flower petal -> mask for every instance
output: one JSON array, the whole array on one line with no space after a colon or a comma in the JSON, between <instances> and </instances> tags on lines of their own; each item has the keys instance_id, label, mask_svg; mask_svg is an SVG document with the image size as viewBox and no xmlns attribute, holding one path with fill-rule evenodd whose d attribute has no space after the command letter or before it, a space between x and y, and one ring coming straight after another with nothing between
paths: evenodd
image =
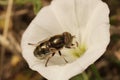
<instances>
[{"instance_id":1,"label":"flower petal","mask_svg":"<svg viewBox=\"0 0 120 80\"><path fill-rule=\"evenodd\" d=\"M50 66L46 67L42 66L39 64L36 65L30 68L32 69L39 72L40 74L41 72L41 76L42 75L49 80L68 80L68 76L67 78L65 73L64 75L65 72L63 71L65 70L63 66Z\"/></svg>"},{"instance_id":2,"label":"flower petal","mask_svg":"<svg viewBox=\"0 0 120 80\"><path fill-rule=\"evenodd\" d=\"M96 7L96 8L91 16L91 18L90 18L85 30L85 32L83 36L85 37L83 38L82 38L85 43L86 43L87 47L89 47L93 45L98 45L96 44L100 45L104 45L107 46L110 40L110 34L109 30L110 26L109 21L109 11L108 6L104 3L100 3L102 4L98 4Z\"/></svg>"},{"instance_id":3,"label":"flower petal","mask_svg":"<svg viewBox=\"0 0 120 80\"><path fill-rule=\"evenodd\" d=\"M32 22L31 24L35 23L33 24L35 24L37 28L38 26L41 30L41 28L46 30L47 31L51 34L53 35L60 34L64 31L63 30L56 17L50 7L51 6L46 6L48 7L45 7L42 9L40 11Z\"/></svg>"},{"instance_id":4,"label":"flower petal","mask_svg":"<svg viewBox=\"0 0 120 80\"><path fill-rule=\"evenodd\" d=\"M82 56L77 60L72 63L66 65L64 68L65 72L64 70L64 74L66 74L65 78L66 76L69 80L71 77L83 72L86 68L92 64L103 54L106 49L106 46L102 46L96 45L95 47L95 45L91 47L83 54L85 55Z\"/></svg>"},{"instance_id":5,"label":"flower petal","mask_svg":"<svg viewBox=\"0 0 120 80\"><path fill-rule=\"evenodd\" d=\"M78 23L76 17L75 9L76 5L75 4L75 0L53 0L52 4L50 6L54 13L60 24L63 28L63 29L68 30L69 30L70 33L75 34L76 31L78 27Z\"/></svg>"},{"instance_id":6,"label":"flower petal","mask_svg":"<svg viewBox=\"0 0 120 80\"><path fill-rule=\"evenodd\" d=\"M87 46L87 50L84 54L84 55L79 58L79 59L74 62L70 64L68 64L64 67L67 67L64 69L69 71L65 71L66 73L64 74L68 74L70 75L66 75L70 78L72 77L70 76L77 75L79 73L83 72L87 67L95 62L98 58L102 56L102 55L105 51L108 44L110 40L110 36L109 29L110 25L109 24L109 11L108 6L104 3L102 3L98 5L97 6L94 12L91 16L91 18L88 23L85 31L87 32L84 32L84 37L83 42L85 42ZM72 72L71 70L72 68Z\"/></svg>"},{"instance_id":7,"label":"flower petal","mask_svg":"<svg viewBox=\"0 0 120 80\"><path fill-rule=\"evenodd\" d=\"M36 17L29 26L23 35L22 40L22 44L21 42L23 57L25 58L29 65L31 69L38 71L42 75L48 79L53 80L67 80L75 75L80 73L85 70L88 66L97 60L104 52L109 42L109 22L108 17L109 11L107 6L100 0L57 0L53 0L52 4L51 5L44 8L40 11ZM85 42L87 47L87 51L85 52L83 56L82 56L77 60L71 63L61 66L54 65L52 66L45 67L45 62L41 60L38 60L33 54L34 48L36 48L27 44L30 43L36 43L40 41L53 35L55 35L63 32L65 31L69 31L74 34L76 34L78 30L79 32L80 30L80 36L82 40L82 42ZM101 11L101 14L98 14L100 13ZM98 37L99 35L99 39Z\"/></svg>"},{"instance_id":8,"label":"flower petal","mask_svg":"<svg viewBox=\"0 0 120 80\"><path fill-rule=\"evenodd\" d=\"M50 36L58 34L60 34L64 31L63 30L60 26L56 18L49 7L49 6L42 9L31 23L24 33L22 37L21 45L22 49L23 56L27 61L30 66L32 66L36 64L36 61L38 61L37 63L40 61L34 57L33 52L35 48L35 46L28 45L28 43L30 43L37 44L38 42L50 37Z\"/></svg>"},{"instance_id":9,"label":"flower petal","mask_svg":"<svg viewBox=\"0 0 120 80\"><path fill-rule=\"evenodd\" d=\"M86 28L86 26L89 21L89 19L93 13L97 6L97 5L102 3L102 1L100 0L75 0L76 6L76 13L78 22L80 29Z\"/></svg>"},{"instance_id":10,"label":"flower petal","mask_svg":"<svg viewBox=\"0 0 120 80\"><path fill-rule=\"evenodd\" d=\"M100 2L101 3L102 3L101 0L53 0L52 4L50 6L54 13L61 26L64 27L62 28L67 30L68 29L72 34L76 34L78 31L79 33L78 28L80 28L80 30L83 30L83 28L86 28L86 23L87 25L88 21L92 14L94 10Z\"/></svg>"}]
</instances>

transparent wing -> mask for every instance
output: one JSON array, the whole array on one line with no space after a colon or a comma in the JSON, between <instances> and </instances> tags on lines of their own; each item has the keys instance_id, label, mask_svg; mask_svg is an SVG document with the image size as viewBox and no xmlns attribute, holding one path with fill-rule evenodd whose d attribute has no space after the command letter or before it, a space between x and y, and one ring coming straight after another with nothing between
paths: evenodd
<instances>
[{"instance_id":1,"label":"transparent wing","mask_svg":"<svg viewBox=\"0 0 120 80\"><path fill-rule=\"evenodd\" d=\"M36 43L28 43L28 45L31 45L36 47L42 43L43 43L49 40L51 38L47 38L45 39L40 41Z\"/></svg>"}]
</instances>

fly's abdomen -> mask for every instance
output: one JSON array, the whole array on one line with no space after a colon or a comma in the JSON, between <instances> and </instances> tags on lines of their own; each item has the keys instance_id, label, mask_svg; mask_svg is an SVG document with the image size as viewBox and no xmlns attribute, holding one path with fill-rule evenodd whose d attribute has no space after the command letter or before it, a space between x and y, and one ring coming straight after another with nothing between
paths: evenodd
<instances>
[{"instance_id":1,"label":"fly's abdomen","mask_svg":"<svg viewBox=\"0 0 120 80\"><path fill-rule=\"evenodd\" d=\"M34 51L34 56L41 59L44 59L47 54L49 53L49 49L47 48L36 47L36 49Z\"/></svg>"}]
</instances>

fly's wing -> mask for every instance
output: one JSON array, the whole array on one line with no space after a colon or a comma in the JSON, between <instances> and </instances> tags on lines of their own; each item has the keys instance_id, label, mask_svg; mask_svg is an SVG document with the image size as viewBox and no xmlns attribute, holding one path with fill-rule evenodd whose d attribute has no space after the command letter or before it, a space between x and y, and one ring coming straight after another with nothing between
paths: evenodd
<instances>
[{"instance_id":1,"label":"fly's wing","mask_svg":"<svg viewBox=\"0 0 120 80\"><path fill-rule=\"evenodd\" d=\"M39 42L35 44L31 43L28 43L28 45L31 45L37 47L38 46L42 43L49 41L51 38L61 36L61 34L57 34L59 35L55 35L53 36L40 41Z\"/></svg>"},{"instance_id":2,"label":"fly's wing","mask_svg":"<svg viewBox=\"0 0 120 80\"><path fill-rule=\"evenodd\" d=\"M39 43L34 44L32 43L28 43L28 45L31 45L36 47L40 45L40 44L45 42L49 40L51 38L47 38L43 40L38 42Z\"/></svg>"}]
</instances>

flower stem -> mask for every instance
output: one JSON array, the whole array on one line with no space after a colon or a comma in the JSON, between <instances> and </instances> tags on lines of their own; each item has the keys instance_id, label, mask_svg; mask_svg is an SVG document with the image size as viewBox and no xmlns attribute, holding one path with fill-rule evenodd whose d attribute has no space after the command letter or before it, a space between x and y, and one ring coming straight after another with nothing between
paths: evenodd
<instances>
[{"instance_id":1,"label":"flower stem","mask_svg":"<svg viewBox=\"0 0 120 80\"><path fill-rule=\"evenodd\" d=\"M74 78L69 79L72 80L89 80L88 77L88 76L84 71L83 73L73 77Z\"/></svg>"},{"instance_id":2,"label":"flower stem","mask_svg":"<svg viewBox=\"0 0 120 80\"><path fill-rule=\"evenodd\" d=\"M97 79L98 80L103 80L100 75L99 72L94 64L93 64L90 66L93 72Z\"/></svg>"}]
</instances>

